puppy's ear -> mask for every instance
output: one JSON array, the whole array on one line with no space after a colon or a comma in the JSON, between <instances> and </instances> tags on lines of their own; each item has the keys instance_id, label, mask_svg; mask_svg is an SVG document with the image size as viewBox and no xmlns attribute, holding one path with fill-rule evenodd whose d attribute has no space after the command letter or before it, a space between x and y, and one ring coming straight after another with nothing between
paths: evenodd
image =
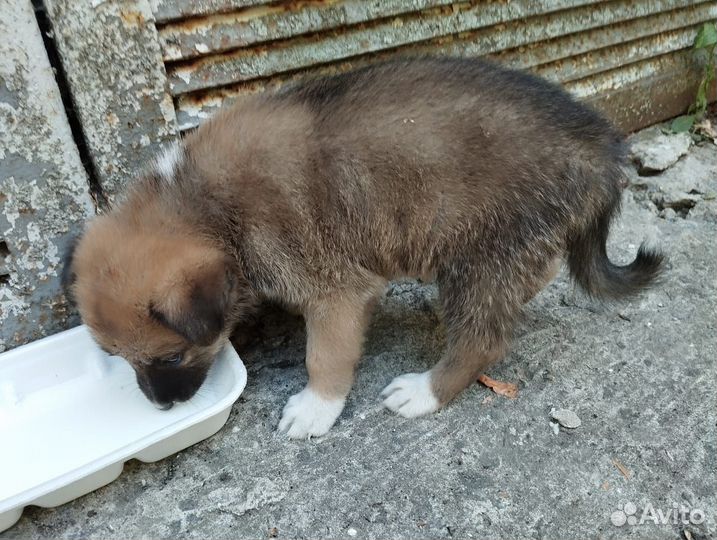
<instances>
[{"instance_id":1,"label":"puppy's ear","mask_svg":"<svg viewBox=\"0 0 717 540\"><path fill-rule=\"evenodd\" d=\"M72 286L76 279L76 275L74 267L74 254L81 238L78 234L70 240L67 244L62 262L61 275L61 286L65 295L70 301L74 301L72 290Z\"/></svg>"},{"instance_id":2,"label":"puppy's ear","mask_svg":"<svg viewBox=\"0 0 717 540\"><path fill-rule=\"evenodd\" d=\"M236 279L229 260L223 256L182 269L179 275L168 281L156 299L149 304L150 315L153 319L182 336L191 343L204 346L210 345L217 339L227 323L227 315L232 306L235 295Z\"/></svg>"}]
</instances>

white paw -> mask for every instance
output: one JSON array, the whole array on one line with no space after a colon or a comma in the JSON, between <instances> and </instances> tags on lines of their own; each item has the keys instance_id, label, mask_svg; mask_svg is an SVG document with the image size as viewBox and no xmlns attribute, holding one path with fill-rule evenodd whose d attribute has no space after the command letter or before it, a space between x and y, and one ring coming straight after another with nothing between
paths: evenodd
<instances>
[{"instance_id":1,"label":"white paw","mask_svg":"<svg viewBox=\"0 0 717 540\"><path fill-rule=\"evenodd\" d=\"M283 414L278 427L279 431L287 434L290 439L307 439L313 436L317 437L326 434L333 425L343 409L345 402L344 398L331 400L323 398L307 387L304 390L290 397L283 410Z\"/></svg>"},{"instance_id":2,"label":"white paw","mask_svg":"<svg viewBox=\"0 0 717 540\"><path fill-rule=\"evenodd\" d=\"M407 418L412 418L432 413L439 409L440 405L431 388L430 371L422 373L410 373L396 377L382 392L380 396L384 398L383 405L392 411Z\"/></svg>"}]
</instances>

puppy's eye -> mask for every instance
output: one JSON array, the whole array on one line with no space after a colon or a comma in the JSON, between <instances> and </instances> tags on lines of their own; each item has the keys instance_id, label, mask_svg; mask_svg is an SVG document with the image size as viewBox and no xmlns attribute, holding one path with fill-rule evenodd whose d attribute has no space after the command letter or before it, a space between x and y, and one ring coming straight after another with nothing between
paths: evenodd
<instances>
[{"instance_id":1,"label":"puppy's eye","mask_svg":"<svg viewBox=\"0 0 717 540\"><path fill-rule=\"evenodd\" d=\"M164 359L163 362L164 364L172 366L176 366L180 364L182 361L182 355L175 355L175 356Z\"/></svg>"}]
</instances>

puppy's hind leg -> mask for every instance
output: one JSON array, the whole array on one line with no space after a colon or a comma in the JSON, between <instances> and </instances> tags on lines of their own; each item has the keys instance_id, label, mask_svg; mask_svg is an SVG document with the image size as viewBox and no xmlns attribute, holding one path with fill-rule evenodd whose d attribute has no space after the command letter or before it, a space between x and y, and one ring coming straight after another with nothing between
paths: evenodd
<instances>
[{"instance_id":1,"label":"puppy's hind leg","mask_svg":"<svg viewBox=\"0 0 717 540\"><path fill-rule=\"evenodd\" d=\"M362 294L347 293L315 302L306 309L307 341L306 364L309 375L309 382L303 390L290 398L285 406L278 430L284 432L291 438L297 439L321 436L328 432L344 408L345 400L352 386L355 367L361 356L364 334L379 292L383 287Z\"/></svg>"},{"instance_id":2,"label":"puppy's hind leg","mask_svg":"<svg viewBox=\"0 0 717 540\"><path fill-rule=\"evenodd\" d=\"M447 276L439 276L438 283L440 288L447 334L447 348L439 362L430 370L419 374L413 373L396 377L382 392L384 406L405 417L416 417L436 411L468 386L491 364L503 356L519 304L515 306L509 297L487 280L469 279Z\"/></svg>"}]
</instances>

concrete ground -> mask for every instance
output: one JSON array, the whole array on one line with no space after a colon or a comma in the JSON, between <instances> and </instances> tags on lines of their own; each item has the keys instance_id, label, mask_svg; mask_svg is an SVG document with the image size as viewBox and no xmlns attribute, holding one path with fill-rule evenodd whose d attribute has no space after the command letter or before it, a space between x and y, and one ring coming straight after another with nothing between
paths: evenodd
<instances>
[{"instance_id":1,"label":"concrete ground","mask_svg":"<svg viewBox=\"0 0 717 540\"><path fill-rule=\"evenodd\" d=\"M210 439L156 464L130 462L117 482L56 509L28 508L20 522L1 538L449 538L717 538L716 391L717 146L703 142L662 173L641 177L634 171L621 218L611 238L611 257L627 263L645 236L662 247L670 257L664 282L638 299L608 306L592 301L577 293L563 274L527 306L510 356L488 372L493 378L518 384L519 397L510 400L476 384L442 412L426 418L407 421L381 408L378 393L395 375L426 369L439 357L444 340L433 287L394 284L375 316L355 387L336 427L323 439L295 442L274 433L285 400L305 384L303 332L297 322L267 326L264 342L244 353L250 379L225 428ZM583 422L574 430L551 424L550 410L571 409ZM675 513L683 507L690 512L685 525Z\"/></svg>"}]
</instances>

